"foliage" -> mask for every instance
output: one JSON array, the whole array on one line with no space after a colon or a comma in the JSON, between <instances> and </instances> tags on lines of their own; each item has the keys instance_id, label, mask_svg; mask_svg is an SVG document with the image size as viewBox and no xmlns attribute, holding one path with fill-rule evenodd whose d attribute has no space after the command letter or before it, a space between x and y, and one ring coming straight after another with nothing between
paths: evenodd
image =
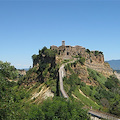
<instances>
[{"instance_id":1,"label":"foliage","mask_svg":"<svg viewBox=\"0 0 120 120\"><path fill-rule=\"evenodd\" d=\"M48 49L46 48L48 47L44 46L41 51L41 53L45 54L43 53ZM40 55L40 50L39 53Z\"/></svg>"},{"instance_id":2,"label":"foliage","mask_svg":"<svg viewBox=\"0 0 120 120\"><path fill-rule=\"evenodd\" d=\"M105 78L102 74L96 71L89 68L87 69L89 74L88 79L93 81L98 85L94 86L89 86L85 84L85 83L78 79L78 74L75 74L74 69L72 69L73 64L75 67L78 63L78 60L77 62L69 64L68 63L65 67L65 70L68 71L69 75L67 75L64 79L64 86L66 91L71 98L72 94L74 94L84 105L91 106L96 109L101 109L103 111L109 112L116 115L120 116L120 97L120 83L118 79L114 76L110 76L109 78ZM85 95L89 97L86 97L78 91L79 87ZM95 100L96 102L96 103L94 102Z\"/></svg>"},{"instance_id":3,"label":"foliage","mask_svg":"<svg viewBox=\"0 0 120 120\"><path fill-rule=\"evenodd\" d=\"M69 59L65 59L62 63L66 63L70 61Z\"/></svg>"},{"instance_id":4,"label":"foliage","mask_svg":"<svg viewBox=\"0 0 120 120\"><path fill-rule=\"evenodd\" d=\"M58 78L57 80L58 74L58 67L55 62L55 58L56 52L55 50L47 49L47 47L43 47L40 51L39 49L39 54L37 55L34 54L32 57L33 59L33 64L36 63L34 64L38 63L37 64L36 68L35 66L28 71L27 70L27 74L21 78L20 79L18 82L19 85L23 85L21 84L23 83L28 85L29 84L31 84L35 82L39 82L41 83L46 82L44 83L48 86L46 87L50 87L52 88L52 92L56 93L57 84Z\"/></svg>"},{"instance_id":5,"label":"foliage","mask_svg":"<svg viewBox=\"0 0 120 120\"><path fill-rule=\"evenodd\" d=\"M120 104L120 94L119 90L120 92L119 82L117 78L113 76L109 76L111 77L107 78L106 82L98 82L101 84L98 86L93 86L95 87L91 86L90 87L88 86L81 86L81 90L88 96L92 99L96 101L97 101L98 104L103 106L103 107L107 108L110 113L120 116L120 106L119 108ZM96 78L98 77L96 73ZM106 87L109 89L104 88ZM95 77L93 76L92 76L93 78ZM92 75L94 75L93 73ZM104 85L105 83L105 87Z\"/></svg>"},{"instance_id":6,"label":"foliage","mask_svg":"<svg viewBox=\"0 0 120 120\"><path fill-rule=\"evenodd\" d=\"M55 50L47 49L47 47L43 47L43 49L41 50L39 50L39 54L37 55L33 55L33 57L35 56L36 61L34 62L36 62L40 65L36 68L38 69L33 70L34 68L31 69L31 71L28 71L25 79L24 82L26 79L26 78L29 79L30 79L32 73L34 72L36 75L37 76L36 79L41 83L46 82L44 83L48 86L46 87L51 87L52 91L52 92L56 93L57 83L58 79L57 81L58 73L58 67L55 62L55 58L56 52Z\"/></svg>"},{"instance_id":7,"label":"foliage","mask_svg":"<svg viewBox=\"0 0 120 120\"><path fill-rule=\"evenodd\" d=\"M91 107L91 106L95 109L99 109L101 107L97 104L91 99L83 95L77 90L74 91L76 92L73 92L77 98L79 98L83 104L88 106Z\"/></svg>"},{"instance_id":8,"label":"foliage","mask_svg":"<svg viewBox=\"0 0 120 120\"><path fill-rule=\"evenodd\" d=\"M71 67L72 63L67 63L69 64L66 64L64 68L65 68L65 71L69 70L72 74L73 72L73 71Z\"/></svg>"},{"instance_id":9,"label":"foliage","mask_svg":"<svg viewBox=\"0 0 120 120\"><path fill-rule=\"evenodd\" d=\"M59 92L58 90L57 92L58 82L58 68L55 63L55 56L56 52L51 50L45 47L41 50L39 50L39 54L37 55L33 55L33 60L38 60L39 62L39 66L37 67L32 68L28 71L26 75L19 79L18 84L17 84L13 82L9 82L8 79L12 79L16 78L17 74L17 70L12 66L8 62L4 63L0 61L0 112L0 119L2 120L23 119L34 120L38 119L43 120L62 119L60 120L68 119L77 120L75 119L87 120L90 118L87 116L87 112L82 109L81 108L81 104L98 109L102 106L107 109L110 113L120 116L120 83L117 78L113 77L115 76L110 76L109 78L105 78L104 76L97 72L91 69L88 69L89 77L87 77L91 80L94 80L97 85L99 86L89 86L85 83L80 80L78 76L74 71L72 68L74 64L75 67L79 62L81 64L79 65L84 65L85 59L80 56L79 57L78 61L74 62L75 63L70 63L65 66L65 71L69 70L69 75L64 78L64 82L65 88L71 98L73 94L77 97L79 102L72 100L74 101L67 101L62 98L58 98L49 99L42 103L41 105L29 104L28 99L30 96L30 91L28 92L29 91L22 86L26 84L26 87L29 84L28 81L32 82L31 79L35 80L37 81L36 85L33 86L32 89L36 88L43 82L48 86L46 87L50 87L54 93ZM85 95L81 94L78 90L81 89ZM40 86L37 90L37 92L40 92L41 88ZM98 54L97 52L96 55ZM39 80L39 85L38 83ZM97 103L94 102L96 101Z\"/></svg>"},{"instance_id":10,"label":"foliage","mask_svg":"<svg viewBox=\"0 0 120 120\"><path fill-rule=\"evenodd\" d=\"M81 108L79 104L79 103L67 101L63 100L65 99L59 98L53 98L55 99L51 100L50 99L46 101L41 105L39 109L43 110L39 113L43 115L40 117L44 117L40 120L46 120L59 119L63 120L68 119L66 120L73 119L71 120L80 119L82 120L89 119L88 115L87 117L87 112L82 109ZM33 119L36 119L36 115L35 118Z\"/></svg>"},{"instance_id":11,"label":"foliage","mask_svg":"<svg viewBox=\"0 0 120 120\"><path fill-rule=\"evenodd\" d=\"M86 51L89 55L90 54L90 50L88 49L86 49Z\"/></svg>"},{"instance_id":12,"label":"foliage","mask_svg":"<svg viewBox=\"0 0 120 120\"><path fill-rule=\"evenodd\" d=\"M119 81L115 76L110 76L105 83L105 86L109 89L110 89L114 88L118 86L120 82Z\"/></svg>"},{"instance_id":13,"label":"foliage","mask_svg":"<svg viewBox=\"0 0 120 120\"><path fill-rule=\"evenodd\" d=\"M95 55L96 57L99 53L99 51L95 51Z\"/></svg>"},{"instance_id":14,"label":"foliage","mask_svg":"<svg viewBox=\"0 0 120 120\"><path fill-rule=\"evenodd\" d=\"M40 105L31 104L31 105L24 102L22 102L23 98L27 97L26 90L25 91L23 87L20 88L15 85L17 84L10 84L12 83L8 81L2 78L1 80L0 78L0 86L1 84L0 93L0 119L3 120L21 119L32 120L37 120L35 119L42 120L60 119L62 120L67 119L73 119L89 120L89 118L87 114L87 111L85 111L82 109L81 108L81 104L77 103L73 101L67 101L61 98L57 97L58 98L49 99L45 101ZM38 85L37 83L35 86Z\"/></svg>"},{"instance_id":15,"label":"foliage","mask_svg":"<svg viewBox=\"0 0 120 120\"><path fill-rule=\"evenodd\" d=\"M96 71L89 68L87 68L89 75L90 78L96 81L100 84L104 84L106 82L106 78L100 73Z\"/></svg>"},{"instance_id":16,"label":"foliage","mask_svg":"<svg viewBox=\"0 0 120 120\"><path fill-rule=\"evenodd\" d=\"M6 76L5 75L8 77L8 74L7 74L4 75L0 75L0 87L1 85L0 90L0 119L3 120L9 120L16 119L16 117L18 114L17 110L19 109L20 100L22 100L26 95L25 96L25 91L23 89L18 91L17 90L18 88L16 87L16 89L12 89L16 86L17 86L17 85L15 82L11 82L6 79ZM5 67L4 69L6 69Z\"/></svg>"},{"instance_id":17,"label":"foliage","mask_svg":"<svg viewBox=\"0 0 120 120\"><path fill-rule=\"evenodd\" d=\"M100 51L99 53L103 55L103 52Z\"/></svg>"},{"instance_id":18,"label":"foliage","mask_svg":"<svg viewBox=\"0 0 120 120\"><path fill-rule=\"evenodd\" d=\"M103 54L103 52L99 51L95 51L95 56L96 56L100 54L104 55Z\"/></svg>"},{"instance_id":19,"label":"foliage","mask_svg":"<svg viewBox=\"0 0 120 120\"><path fill-rule=\"evenodd\" d=\"M67 91L71 97L71 92L74 91L75 91L76 87L76 86L81 84L81 81L75 73L71 75L70 74L69 78L65 77L64 79L64 83L66 86L66 84L70 86L70 89Z\"/></svg>"},{"instance_id":20,"label":"foliage","mask_svg":"<svg viewBox=\"0 0 120 120\"><path fill-rule=\"evenodd\" d=\"M114 98L110 104L109 112L118 116L120 116L120 95L116 95L115 98L115 100Z\"/></svg>"},{"instance_id":21,"label":"foliage","mask_svg":"<svg viewBox=\"0 0 120 120\"><path fill-rule=\"evenodd\" d=\"M35 54L32 56L33 62L36 58L37 59L38 56Z\"/></svg>"},{"instance_id":22,"label":"foliage","mask_svg":"<svg viewBox=\"0 0 120 120\"><path fill-rule=\"evenodd\" d=\"M81 64L82 65L84 65L85 61L85 59L86 58L82 57L78 60Z\"/></svg>"},{"instance_id":23,"label":"foliage","mask_svg":"<svg viewBox=\"0 0 120 120\"><path fill-rule=\"evenodd\" d=\"M46 57L51 57L49 58L54 57L55 57L55 52L54 51L50 49L46 49L44 52L44 53Z\"/></svg>"},{"instance_id":24,"label":"foliage","mask_svg":"<svg viewBox=\"0 0 120 120\"><path fill-rule=\"evenodd\" d=\"M0 61L0 75L8 78L9 79L13 79L17 78L18 73L15 67L13 66L11 66L11 64L7 62L4 62Z\"/></svg>"},{"instance_id":25,"label":"foliage","mask_svg":"<svg viewBox=\"0 0 120 120\"><path fill-rule=\"evenodd\" d=\"M77 63L81 63L79 64L84 65L85 61L85 58L83 57L80 56L82 55L78 55L74 57L79 59L77 60L73 63L70 63L76 65Z\"/></svg>"}]
</instances>

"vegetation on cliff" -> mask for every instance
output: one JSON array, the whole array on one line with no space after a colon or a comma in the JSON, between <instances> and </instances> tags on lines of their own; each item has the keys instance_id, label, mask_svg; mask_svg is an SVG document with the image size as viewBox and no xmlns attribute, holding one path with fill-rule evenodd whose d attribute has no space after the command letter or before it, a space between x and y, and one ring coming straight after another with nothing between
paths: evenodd
<instances>
[{"instance_id":1,"label":"vegetation on cliff","mask_svg":"<svg viewBox=\"0 0 120 120\"><path fill-rule=\"evenodd\" d=\"M80 101L86 106L87 105L90 109L91 107L93 108L108 112L109 112L116 115L120 116L120 83L118 79L114 76L111 76L107 78L105 77L100 73L96 71L89 68L85 69L85 65L78 63L80 62L76 62L74 63L70 63L65 66L66 73L66 77L64 79L64 85L65 89L70 97L73 97ZM76 70L79 71L83 70L83 67L85 71L86 70L88 76L85 78L87 81L81 79L82 73L78 72L76 72Z\"/></svg>"},{"instance_id":2,"label":"vegetation on cliff","mask_svg":"<svg viewBox=\"0 0 120 120\"><path fill-rule=\"evenodd\" d=\"M59 94L57 93L56 93L58 77L58 67L55 62L55 56L56 52L52 50L48 49L45 47L44 46L42 50L39 50L39 54L37 55L34 54L32 57L33 61L33 65L34 67L29 70L26 75L21 78L18 82L19 86L20 85L24 83L24 85L29 85L37 82L41 84L44 83L48 86L46 87L50 87L53 93L54 92L55 94Z\"/></svg>"}]
</instances>

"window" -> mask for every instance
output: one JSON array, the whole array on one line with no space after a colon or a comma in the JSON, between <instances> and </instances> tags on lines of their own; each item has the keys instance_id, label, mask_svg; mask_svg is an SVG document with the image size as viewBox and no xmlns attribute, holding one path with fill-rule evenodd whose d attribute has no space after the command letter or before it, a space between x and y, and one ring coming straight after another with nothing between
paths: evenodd
<instances>
[{"instance_id":1,"label":"window","mask_svg":"<svg viewBox=\"0 0 120 120\"><path fill-rule=\"evenodd\" d=\"M67 52L67 55L69 55L69 52Z\"/></svg>"}]
</instances>

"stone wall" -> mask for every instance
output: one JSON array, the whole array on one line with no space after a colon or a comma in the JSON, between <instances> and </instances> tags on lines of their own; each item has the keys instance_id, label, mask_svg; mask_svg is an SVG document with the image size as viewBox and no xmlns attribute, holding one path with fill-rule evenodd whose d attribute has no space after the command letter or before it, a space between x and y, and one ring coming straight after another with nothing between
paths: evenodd
<instances>
[{"instance_id":1,"label":"stone wall","mask_svg":"<svg viewBox=\"0 0 120 120\"><path fill-rule=\"evenodd\" d=\"M104 76L109 77L111 75L113 75L113 70L111 69L109 64L107 63L102 64L97 62L95 63L91 63L85 62L86 67L93 69L103 74Z\"/></svg>"},{"instance_id":2,"label":"stone wall","mask_svg":"<svg viewBox=\"0 0 120 120\"><path fill-rule=\"evenodd\" d=\"M88 63L97 63L95 62L102 63L103 65L104 61L104 54L103 56L102 52L96 51L89 51L89 50L84 48L85 47L80 46L76 45L78 46L70 46L66 45L68 46L62 45L58 47L53 45L54 46L49 47L53 50L56 50L57 52L57 59L61 59L62 60L67 59L71 59L76 56L81 56L85 58ZM88 50L89 52L86 51Z\"/></svg>"}]
</instances>

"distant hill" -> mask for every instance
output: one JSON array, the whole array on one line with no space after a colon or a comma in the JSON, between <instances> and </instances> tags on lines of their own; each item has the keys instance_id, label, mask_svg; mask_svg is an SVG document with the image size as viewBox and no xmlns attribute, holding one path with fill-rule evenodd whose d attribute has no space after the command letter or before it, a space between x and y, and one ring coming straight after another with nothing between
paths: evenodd
<instances>
[{"instance_id":1,"label":"distant hill","mask_svg":"<svg viewBox=\"0 0 120 120\"><path fill-rule=\"evenodd\" d=\"M26 72L31 68L22 68L20 69L17 70L25 70Z\"/></svg>"},{"instance_id":2,"label":"distant hill","mask_svg":"<svg viewBox=\"0 0 120 120\"><path fill-rule=\"evenodd\" d=\"M110 60L105 62L108 62L113 70L120 70L120 60Z\"/></svg>"}]
</instances>

